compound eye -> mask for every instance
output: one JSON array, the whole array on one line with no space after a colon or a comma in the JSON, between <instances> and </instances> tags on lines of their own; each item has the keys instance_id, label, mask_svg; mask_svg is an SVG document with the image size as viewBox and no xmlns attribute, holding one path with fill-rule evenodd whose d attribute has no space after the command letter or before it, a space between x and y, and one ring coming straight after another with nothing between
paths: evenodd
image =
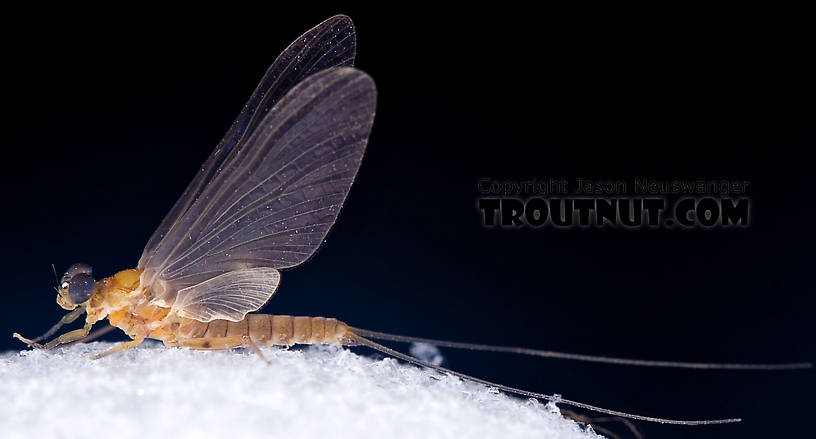
<instances>
[{"instance_id":1,"label":"compound eye","mask_svg":"<svg viewBox=\"0 0 816 439\"><path fill-rule=\"evenodd\" d=\"M76 275L80 273L89 274L87 275L92 275L92 268L90 265L82 263L75 263L68 268L64 274L63 278L67 279L71 279Z\"/></svg>"},{"instance_id":2,"label":"compound eye","mask_svg":"<svg viewBox=\"0 0 816 439\"><path fill-rule=\"evenodd\" d=\"M68 282L68 292L69 298L73 304L80 304L86 302L91 297L95 281L91 275L87 273L77 273Z\"/></svg>"}]
</instances>

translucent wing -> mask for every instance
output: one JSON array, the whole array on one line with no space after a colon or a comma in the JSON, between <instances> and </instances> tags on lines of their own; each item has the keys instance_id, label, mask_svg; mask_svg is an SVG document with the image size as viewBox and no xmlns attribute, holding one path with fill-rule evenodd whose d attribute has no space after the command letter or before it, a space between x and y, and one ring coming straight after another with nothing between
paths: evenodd
<instances>
[{"instance_id":1,"label":"translucent wing","mask_svg":"<svg viewBox=\"0 0 816 439\"><path fill-rule=\"evenodd\" d=\"M264 117L279 99L296 84L312 74L330 67L353 65L355 53L355 28L350 18L343 15L337 15L322 22L301 36L286 48L269 68L247 103L227 133L149 240L137 266L141 268L151 265L150 259L161 241L178 223L232 151L238 146L244 143Z\"/></svg>"},{"instance_id":2,"label":"translucent wing","mask_svg":"<svg viewBox=\"0 0 816 439\"><path fill-rule=\"evenodd\" d=\"M228 272L196 285L178 291L178 299L173 305L173 310L183 317L206 322L216 319L225 319L235 321L242 320L248 312L256 310L262 306L271 296L278 286L280 278L279 272L273 268L259 267Z\"/></svg>"},{"instance_id":3,"label":"translucent wing","mask_svg":"<svg viewBox=\"0 0 816 439\"><path fill-rule=\"evenodd\" d=\"M233 319L242 312L254 311L266 301L260 297L251 300L235 299L241 295L211 292L207 281L233 271L259 267L284 268L301 264L314 253L335 221L359 167L374 118L376 91L372 78L359 70L343 67L325 70L309 77L294 87L269 112L243 145L233 150L183 215L158 245L143 268L142 281L155 303L182 309L188 314L209 318ZM218 296L218 307L215 300L191 300L188 295L203 295L201 287ZM274 289L268 289L266 298L272 295Z\"/></svg>"}]
</instances>

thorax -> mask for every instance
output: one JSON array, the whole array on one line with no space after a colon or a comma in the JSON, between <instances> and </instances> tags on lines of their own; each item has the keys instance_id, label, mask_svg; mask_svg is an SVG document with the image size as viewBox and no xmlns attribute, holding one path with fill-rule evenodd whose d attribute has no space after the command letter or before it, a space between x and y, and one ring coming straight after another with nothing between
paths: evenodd
<instances>
[{"instance_id":1,"label":"thorax","mask_svg":"<svg viewBox=\"0 0 816 439\"><path fill-rule=\"evenodd\" d=\"M94 293L91 298L88 309L89 318L93 314L98 321L107 316L111 325L118 327L132 337L139 336L163 339L171 334L165 334L167 326L165 320L170 313L170 308L160 306L152 304L142 288L139 288L141 270L130 269L121 271L110 277L101 280L96 283Z\"/></svg>"}]
</instances>

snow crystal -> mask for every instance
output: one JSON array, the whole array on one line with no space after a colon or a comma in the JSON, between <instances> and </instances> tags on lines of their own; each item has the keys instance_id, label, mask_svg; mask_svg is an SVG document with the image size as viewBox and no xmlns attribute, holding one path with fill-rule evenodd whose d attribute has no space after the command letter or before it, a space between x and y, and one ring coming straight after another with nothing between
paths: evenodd
<instances>
[{"instance_id":1,"label":"snow crystal","mask_svg":"<svg viewBox=\"0 0 816 439\"><path fill-rule=\"evenodd\" d=\"M316 346L293 350L262 348L272 366L268 366L249 350L203 352L164 348L161 344L148 342L131 350L96 361L86 360L85 354L102 352L114 344L97 342L49 352L39 351L8 352L0 354L0 428L3 438L58 437L113 437L117 439L153 437L191 438L212 437L224 438L263 437L311 438L320 437L343 438L582 438L599 436L536 402L507 396L481 385L400 363L392 359L376 360L340 348Z\"/></svg>"}]
</instances>

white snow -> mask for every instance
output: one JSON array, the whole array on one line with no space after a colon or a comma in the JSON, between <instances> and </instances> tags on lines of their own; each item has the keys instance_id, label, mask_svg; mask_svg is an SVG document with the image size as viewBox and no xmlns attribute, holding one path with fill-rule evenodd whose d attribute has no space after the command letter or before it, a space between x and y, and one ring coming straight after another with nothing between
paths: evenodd
<instances>
[{"instance_id":1,"label":"white snow","mask_svg":"<svg viewBox=\"0 0 816 439\"><path fill-rule=\"evenodd\" d=\"M339 348L318 346L295 350L262 348L271 363L269 367L250 350L204 352L164 348L161 344L145 342L141 347L96 361L87 360L84 354L101 352L114 344L92 343L49 352L39 351L8 352L0 354L0 433L3 438L111 437L116 439L153 437L238 439L246 437L325 438L573 438L600 437L535 401L514 398L477 384L396 362L392 359L376 360Z\"/></svg>"}]
</instances>

